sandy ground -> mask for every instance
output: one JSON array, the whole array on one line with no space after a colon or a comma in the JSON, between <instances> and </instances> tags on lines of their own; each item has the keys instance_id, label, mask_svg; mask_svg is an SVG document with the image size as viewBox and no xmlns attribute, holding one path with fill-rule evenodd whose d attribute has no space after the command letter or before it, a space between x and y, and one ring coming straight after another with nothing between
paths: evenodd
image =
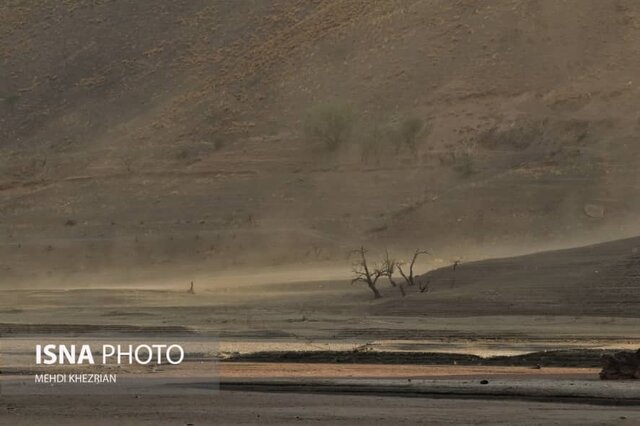
<instances>
[{"instance_id":1,"label":"sandy ground","mask_svg":"<svg viewBox=\"0 0 640 426\"><path fill-rule=\"evenodd\" d=\"M640 346L640 320L627 303L616 315L616 301L600 299L598 293L579 293L580 300L559 297L549 305L545 299L531 300L536 309L525 311L518 309L545 282L522 278L509 292L517 305L509 305L485 292L478 303L471 303L478 290L471 281L452 288L449 275L437 277L444 285L427 294L411 294L405 299L385 288L386 297L378 302L370 299L366 289L349 285L347 280L332 280L272 282L273 277L266 277L264 282L229 282L214 280L196 283L196 295L186 293L186 287L163 285L136 288L30 289L0 291L0 334L5 341L15 338L42 339L73 335L81 339L114 339L120 336L151 336L158 338L174 334L202 338L215 345L217 354L228 360L242 354L306 351L433 353L469 354L484 357L570 349L634 349ZM367 364L265 362L221 362L217 368L222 390L212 395L199 371L190 371L186 385L209 393L168 395L173 388L165 388L164 394L35 396L1 395L0 424L126 424L379 424L551 424L574 425L601 424L638 424L640 420L639 396L636 382L603 382L597 379L598 368L507 366ZM506 286L520 275L500 274L495 286ZM465 281L487 265L466 272Z\"/></svg>"},{"instance_id":2,"label":"sandy ground","mask_svg":"<svg viewBox=\"0 0 640 426\"><path fill-rule=\"evenodd\" d=\"M611 316L563 315L559 312L546 315L524 315L508 309L501 315L485 315L472 309L465 315L432 315L413 306L413 310L390 315L370 312L379 310L379 302L370 300L365 289L348 285L346 281L319 281L232 287L199 285L197 295L189 295L183 290L121 289L29 290L0 292L0 334L6 336L44 334L56 336L70 334L108 336L114 334L138 333L156 336L165 332L185 332L205 336L216 342L220 352L229 354L261 351L332 350L349 351L365 345L369 351L392 351L451 352L483 356L516 355L530 352L561 349L630 349L640 347L640 318Z\"/></svg>"},{"instance_id":3,"label":"sandy ground","mask_svg":"<svg viewBox=\"0 0 640 426\"><path fill-rule=\"evenodd\" d=\"M612 407L575 404L508 401L412 398L371 396L228 392L223 392L212 396L126 396L76 397L72 399L65 396L44 399L36 397L3 397L0 406L0 424L37 426L60 425L205 425L263 425L298 425L302 424L325 425L419 424L440 425L609 425L636 425L640 423L640 407Z\"/></svg>"},{"instance_id":4,"label":"sandy ground","mask_svg":"<svg viewBox=\"0 0 640 426\"><path fill-rule=\"evenodd\" d=\"M433 379L440 378L445 379L454 377L459 378L479 379L489 377L512 378L581 379L596 378L599 370L591 368L554 368L534 369L527 367L504 367L423 365L396 365L350 364L346 365L334 364L282 363L224 362L217 365L217 371L221 379L236 378L293 378L297 377L306 378L356 377L361 378L405 378L409 379L428 378Z\"/></svg>"},{"instance_id":5,"label":"sandy ground","mask_svg":"<svg viewBox=\"0 0 640 426\"><path fill-rule=\"evenodd\" d=\"M603 382L596 379L597 369L579 368L547 368L403 365L357 365L227 362L218 364L221 391L204 388L198 371L194 368L189 392L169 387L162 393L152 393L85 395L2 395L0 401L0 425L190 425L231 424L238 425L261 424L285 425L292 424L362 425L379 424L482 425L601 425L605 424L634 425L640 423L640 393L635 382ZM616 398L637 397L635 402Z\"/></svg>"}]
</instances>

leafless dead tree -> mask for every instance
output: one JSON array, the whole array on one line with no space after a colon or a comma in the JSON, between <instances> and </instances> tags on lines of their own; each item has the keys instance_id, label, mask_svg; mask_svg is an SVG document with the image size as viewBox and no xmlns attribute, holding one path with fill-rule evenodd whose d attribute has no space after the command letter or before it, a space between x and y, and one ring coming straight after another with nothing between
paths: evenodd
<instances>
[{"instance_id":1,"label":"leafless dead tree","mask_svg":"<svg viewBox=\"0 0 640 426\"><path fill-rule=\"evenodd\" d=\"M414 275L414 266L417 259L419 255L424 254L430 255L429 251L416 249L414 253L411 261L409 267L408 275L403 271L402 267L403 263L399 262L397 264L397 268L401 275L404 279L408 286L414 286L417 282L420 292L424 292L428 291L428 286L429 282L427 279L419 280L417 281Z\"/></svg>"},{"instance_id":2,"label":"leafless dead tree","mask_svg":"<svg viewBox=\"0 0 640 426\"><path fill-rule=\"evenodd\" d=\"M456 270L460 262L460 259L456 259L453 264L452 269L453 267L453 271L457 271Z\"/></svg>"},{"instance_id":3,"label":"leafless dead tree","mask_svg":"<svg viewBox=\"0 0 640 426\"><path fill-rule=\"evenodd\" d=\"M430 289L429 288L430 279L425 277L419 277L417 283L418 287L421 293L426 292Z\"/></svg>"},{"instance_id":4,"label":"leafless dead tree","mask_svg":"<svg viewBox=\"0 0 640 426\"><path fill-rule=\"evenodd\" d=\"M363 246L359 249L354 251L354 253L358 253L359 258L353 265L352 271L355 276L350 283L362 282L366 284L373 293L375 299L381 298L382 296L376 287L377 280L384 275L383 270L380 268L373 267L373 269L370 268L367 262L366 255L366 251Z\"/></svg>"},{"instance_id":5,"label":"leafless dead tree","mask_svg":"<svg viewBox=\"0 0 640 426\"><path fill-rule=\"evenodd\" d=\"M383 261L381 269L383 276L386 276L390 283L393 287L397 287L400 291L403 297L407 295L403 283L396 283L393 277L399 265L397 261L389 257L388 250L385 253L385 258Z\"/></svg>"}]
</instances>

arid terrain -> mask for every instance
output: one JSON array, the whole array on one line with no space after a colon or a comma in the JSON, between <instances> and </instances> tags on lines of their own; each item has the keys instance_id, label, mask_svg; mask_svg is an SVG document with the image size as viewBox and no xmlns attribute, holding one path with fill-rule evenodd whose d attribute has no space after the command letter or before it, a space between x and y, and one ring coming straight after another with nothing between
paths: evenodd
<instances>
[{"instance_id":1,"label":"arid terrain","mask_svg":"<svg viewBox=\"0 0 640 426\"><path fill-rule=\"evenodd\" d=\"M215 341L220 391L205 396L162 386L163 394L46 396L0 393L0 424L509 424L640 424L640 398L635 381L599 381L601 355L640 348L640 148L637 139L640 128L640 3L632 0L253 0L221 1L9 0L0 2L0 341L68 336L84 338L182 335ZM363 282L353 283L354 250L363 247L373 271L386 255L407 265L416 250L428 250L415 264L416 285L397 286L384 276L377 281L378 299ZM197 363L187 365L188 391L211 390ZM3 363L0 384L33 372Z\"/></svg>"},{"instance_id":2,"label":"arid terrain","mask_svg":"<svg viewBox=\"0 0 640 426\"><path fill-rule=\"evenodd\" d=\"M85 340L94 336L196 336L216 343L215 357L220 360L214 377L200 366L186 366L186 389L196 390L220 381L220 390L208 395L185 395L166 385L159 395L140 393L142 408L136 417L127 411L131 403L125 395L93 395L103 408L103 414L74 410L54 415L61 421L80 418L93 422L104 416L122 416L123 424L172 424L173 420L209 422L220 416L220 423L247 422L317 422L328 424L388 423L391 416L411 425L421 416L437 424L544 424L552 418L563 424L633 424L640 419L640 394L634 381L606 382L598 378L601 354L619 350L634 350L640 346L640 321L633 308L639 284L635 277L638 239L628 239L594 246L458 265L455 271L450 266L429 272L430 290L424 294L411 287L405 297L387 283L379 285L384 297L375 301L364 286L350 285L348 280L294 280L295 271L238 277L199 277L191 295L185 282L165 282L161 285L132 288L33 289L1 292L0 327L5 343L16 338L45 339L49 336L73 336ZM5 413L0 416L13 424L44 422L57 399L55 395L39 396L37 409L33 397L8 392L4 396ZM280 393L294 394L302 401L311 398L319 404L316 414L294 407ZM449 417L443 419L430 410L448 410L453 398L463 398L465 408L454 409ZM329 415L324 404L338 404L345 394L354 405ZM482 404L490 409L481 417L469 417L471 408ZM615 280L619 297L603 298L604 289L613 287L609 280ZM394 397L416 407L415 411L399 412ZM168 392L176 397L170 404L156 405L147 398L165 399ZM4 386L17 372L4 365ZM251 418L235 413L243 407L251 407ZM589 409L589 415L575 413L576 403ZM360 413L375 404L374 419ZM236 397L244 401L239 407L230 402Z\"/></svg>"},{"instance_id":3,"label":"arid terrain","mask_svg":"<svg viewBox=\"0 0 640 426\"><path fill-rule=\"evenodd\" d=\"M501 256L622 238L640 233L637 165L639 10L636 1L495 1L480 5L464 0L315 1L303 0L220 2L185 1L120 3L111 1L11 0L0 5L0 266L3 287L84 284L103 271L124 284L146 270L181 276L182 268L204 271L344 261L345 253L364 244L381 250L387 246L404 256L417 247L430 248L445 265L456 258L473 259ZM350 110L350 135L336 151L324 152L304 133L309 114L326 105L344 105ZM418 123L411 145L404 144L403 123Z\"/></svg>"},{"instance_id":4,"label":"arid terrain","mask_svg":"<svg viewBox=\"0 0 640 426\"><path fill-rule=\"evenodd\" d=\"M126 425L236 424L257 425L310 424L341 425L433 424L446 425L536 425L557 424L577 426L611 424L636 425L640 417L638 409L630 407L609 407L556 403L487 401L483 400L455 400L360 396L275 393L224 392L215 397L164 397L140 398L111 396L97 400L86 397L78 397L71 400L67 397L53 398L45 404L34 398L15 398L11 400L9 414L0 414L0 419L8 424L42 426L53 424L92 424L102 426L117 424Z\"/></svg>"}]
</instances>

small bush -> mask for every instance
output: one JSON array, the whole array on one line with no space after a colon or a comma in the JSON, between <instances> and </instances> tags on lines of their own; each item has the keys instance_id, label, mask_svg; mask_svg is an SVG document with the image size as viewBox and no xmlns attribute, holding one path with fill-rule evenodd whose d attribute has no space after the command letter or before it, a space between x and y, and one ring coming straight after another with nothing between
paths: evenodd
<instances>
[{"instance_id":1,"label":"small bush","mask_svg":"<svg viewBox=\"0 0 640 426\"><path fill-rule=\"evenodd\" d=\"M304 130L306 137L312 142L322 145L324 149L331 152L335 152L349 140L354 122L354 114L349 106L342 104L327 104L312 109L308 113L305 119Z\"/></svg>"},{"instance_id":2,"label":"small bush","mask_svg":"<svg viewBox=\"0 0 640 426\"><path fill-rule=\"evenodd\" d=\"M212 143L211 143L213 151L216 152L221 150L225 147L225 143L224 139L218 137L214 139L213 139Z\"/></svg>"},{"instance_id":3,"label":"small bush","mask_svg":"<svg viewBox=\"0 0 640 426\"><path fill-rule=\"evenodd\" d=\"M499 149L503 150L508 149L522 151L532 146L543 144L547 139L547 123L544 121L524 121L515 123L512 126L505 128L494 127L481 134L478 141L481 146L490 149ZM579 132L583 131L584 127L577 127Z\"/></svg>"},{"instance_id":4,"label":"small bush","mask_svg":"<svg viewBox=\"0 0 640 426\"><path fill-rule=\"evenodd\" d=\"M385 124L380 124L377 122L368 123L365 130L361 131L358 137L361 147L361 159L364 163L388 161L397 156L406 147L414 156L417 151L418 139L425 127L422 120L414 117L410 117L398 122Z\"/></svg>"},{"instance_id":5,"label":"small bush","mask_svg":"<svg viewBox=\"0 0 640 426\"><path fill-rule=\"evenodd\" d=\"M18 102L19 102L20 98L21 97L17 94L9 94L4 97L4 102L11 108L15 107Z\"/></svg>"},{"instance_id":6,"label":"small bush","mask_svg":"<svg viewBox=\"0 0 640 426\"><path fill-rule=\"evenodd\" d=\"M447 151L442 152L438 155L440 166L448 167L461 176L467 178L478 172L476 165L477 165L477 150L475 144L463 143L458 145L449 144L446 146Z\"/></svg>"},{"instance_id":7,"label":"small bush","mask_svg":"<svg viewBox=\"0 0 640 426\"><path fill-rule=\"evenodd\" d=\"M399 126L399 141L407 147L408 147L411 152L415 153L417 149L417 144L418 138L420 134L424 128L424 123L420 118L414 117L410 117L401 122Z\"/></svg>"},{"instance_id":8,"label":"small bush","mask_svg":"<svg viewBox=\"0 0 640 426\"><path fill-rule=\"evenodd\" d=\"M366 164L375 163L373 164L379 165L383 159L389 156L389 146L392 139L390 129L380 127L375 124L371 124L362 130L360 136L358 136L361 153L361 161Z\"/></svg>"},{"instance_id":9,"label":"small bush","mask_svg":"<svg viewBox=\"0 0 640 426\"><path fill-rule=\"evenodd\" d=\"M462 176L466 178L470 177L476 172L473 158L470 152L466 151L455 152L454 155L453 169L457 172Z\"/></svg>"},{"instance_id":10,"label":"small bush","mask_svg":"<svg viewBox=\"0 0 640 426\"><path fill-rule=\"evenodd\" d=\"M185 160L189 158L191 154L190 154L189 150L185 147L179 149L176 155L176 159L181 160Z\"/></svg>"}]
</instances>

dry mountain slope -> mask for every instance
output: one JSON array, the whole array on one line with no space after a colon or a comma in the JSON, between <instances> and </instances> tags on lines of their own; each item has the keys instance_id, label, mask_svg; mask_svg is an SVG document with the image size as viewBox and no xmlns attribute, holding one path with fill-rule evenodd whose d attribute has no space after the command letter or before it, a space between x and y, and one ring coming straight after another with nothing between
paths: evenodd
<instances>
[{"instance_id":1,"label":"dry mountain slope","mask_svg":"<svg viewBox=\"0 0 640 426\"><path fill-rule=\"evenodd\" d=\"M395 298L374 306L374 313L388 315L406 315L422 313L426 315L532 315L637 317L640 301L640 239L638 237L583 247L545 252L522 256L463 263L454 270L450 266L429 272L422 278L430 281L431 292L427 294L417 294L404 298Z\"/></svg>"},{"instance_id":2,"label":"dry mountain slope","mask_svg":"<svg viewBox=\"0 0 640 426\"><path fill-rule=\"evenodd\" d=\"M626 236L639 231L634 220L639 210L636 134L639 128L637 75L640 40L640 6L634 1L501 1L481 3L459 0L208 2L193 1L153 2L14 0L0 5L0 265L5 280L67 278L84 272L185 263L206 269L253 263L279 263L336 259L360 243L406 250L427 244L444 256L476 257L546 246ZM312 149L302 131L305 110L327 103L349 103L357 118L348 146L331 156ZM380 135L412 116L424 123L415 152L389 148Z\"/></svg>"}]
</instances>

